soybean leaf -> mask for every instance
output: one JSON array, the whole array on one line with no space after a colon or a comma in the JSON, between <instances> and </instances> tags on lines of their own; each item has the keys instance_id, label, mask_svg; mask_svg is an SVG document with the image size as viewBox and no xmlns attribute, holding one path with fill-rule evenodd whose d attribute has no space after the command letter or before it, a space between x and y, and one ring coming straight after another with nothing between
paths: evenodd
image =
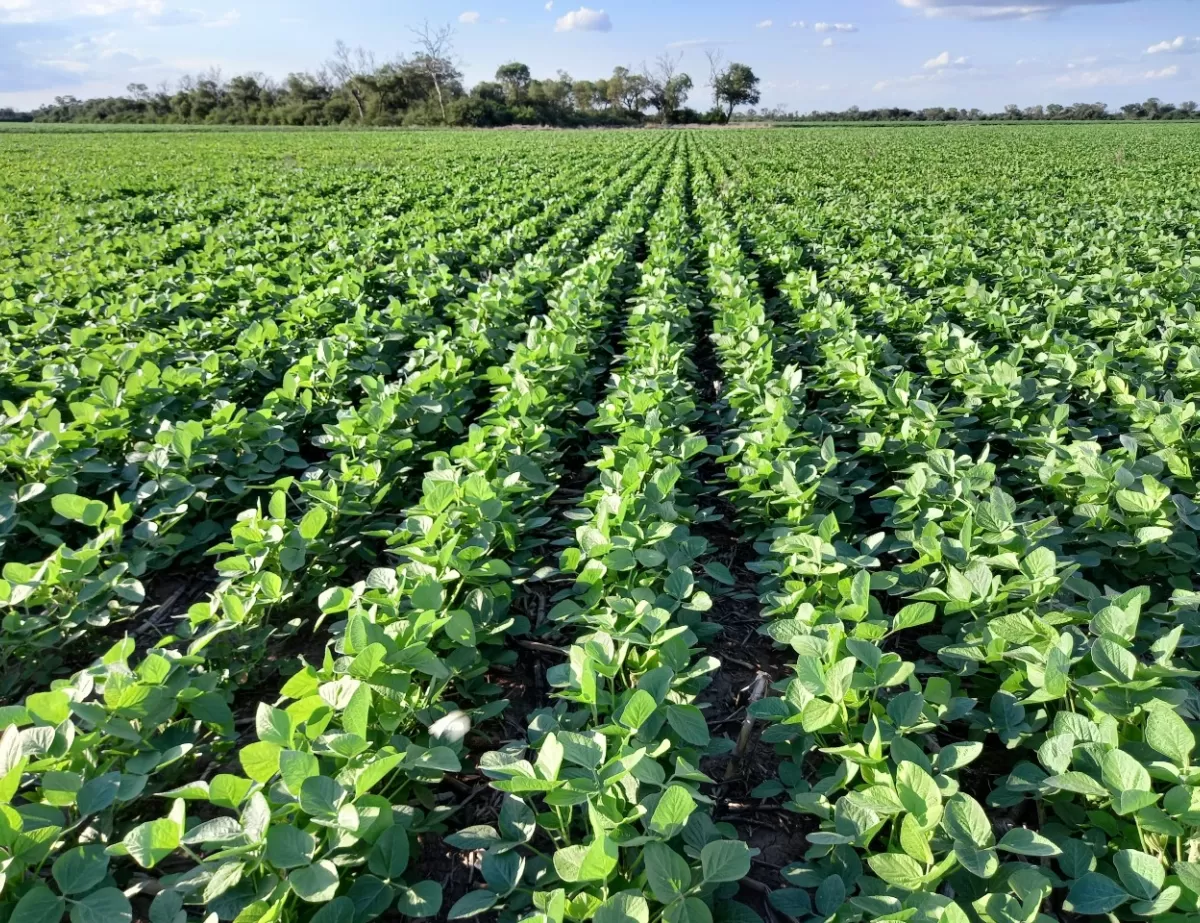
<instances>
[{"instance_id":1,"label":"soybean leaf","mask_svg":"<svg viewBox=\"0 0 1200 923\"><path fill-rule=\"evenodd\" d=\"M398 891L396 909L405 915L416 918L433 917L440 911L443 901L442 887L439 883L429 880L425 880L408 887L401 887Z\"/></svg>"},{"instance_id":2,"label":"soybean leaf","mask_svg":"<svg viewBox=\"0 0 1200 923\"><path fill-rule=\"evenodd\" d=\"M1018 826L1007 831L997 844L998 849L1021 855L1040 857L1058 856L1062 851L1051 840L1034 831Z\"/></svg>"},{"instance_id":3,"label":"soybean leaf","mask_svg":"<svg viewBox=\"0 0 1200 923\"><path fill-rule=\"evenodd\" d=\"M1111 879L1104 875L1096 872L1089 872L1074 882L1067 895L1067 902L1071 911L1080 914L1105 914L1114 910L1131 899L1130 895Z\"/></svg>"},{"instance_id":4,"label":"soybean leaf","mask_svg":"<svg viewBox=\"0 0 1200 923\"><path fill-rule=\"evenodd\" d=\"M749 847L741 840L717 840L704 846L701 852L701 863L704 880L711 883L739 881L749 873L751 864L751 853Z\"/></svg>"},{"instance_id":5,"label":"soybean leaf","mask_svg":"<svg viewBox=\"0 0 1200 923\"><path fill-rule=\"evenodd\" d=\"M499 901L499 896L488 890L475 890L468 893L458 900L450 909L447 916L449 920L463 919L473 917L490 910Z\"/></svg>"}]
</instances>

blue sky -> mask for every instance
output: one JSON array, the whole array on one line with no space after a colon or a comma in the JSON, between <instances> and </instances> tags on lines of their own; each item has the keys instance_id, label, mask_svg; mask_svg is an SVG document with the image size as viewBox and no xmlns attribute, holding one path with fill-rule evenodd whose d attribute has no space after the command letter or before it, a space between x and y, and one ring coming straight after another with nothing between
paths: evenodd
<instances>
[{"instance_id":1,"label":"blue sky","mask_svg":"<svg viewBox=\"0 0 1200 923\"><path fill-rule=\"evenodd\" d=\"M315 69L329 55L336 38L370 49L382 60L413 50L408 26L424 19L455 24L455 51L469 84L488 78L505 60L522 60L540 77L564 69L577 78L603 76L619 64L635 68L665 52L683 55L683 68L698 78L692 104L707 105L705 48L718 47L727 59L748 62L763 79L763 103L801 109L891 105L953 105L997 110L1007 103L1102 101L1115 105L1156 95L1167 100L1200 99L1200 0L740 0L736 4L709 0L586 0L455 0L451 3L426 0L325 0L0 0L0 106L31 107L67 93L82 97L123 91L127 83L172 84L183 74L218 67L225 76L255 70L278 78L293 70Z\"/></svg>"}]
</instances>

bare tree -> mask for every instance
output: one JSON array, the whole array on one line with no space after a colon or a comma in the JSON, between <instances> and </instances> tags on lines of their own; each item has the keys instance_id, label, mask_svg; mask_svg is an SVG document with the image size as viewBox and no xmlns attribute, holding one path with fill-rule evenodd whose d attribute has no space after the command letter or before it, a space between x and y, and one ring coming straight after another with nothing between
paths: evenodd
<instances>
[{"instance_id":1,"label":"bare tree","mask_svg":"<svg viewBox=\"0 0 1200 923\"><path fill-rule=\"evenodd\" d=\"M720 48L710 48L705 50L705 55L709 65L709 82L707 85L711 88L715 88L719 77L723 70L724 66L724 55Z\"/></svg>"},{"instance_id":2,"label":"bare tree","mask_svg":"<svg viewBox=\"0 0 1200 923\"><path fill-rule=\"evenodd\" d=\"M426 19L420 27L410 29L416 37L415 43L421 51L414 62L432 80L440 109L442 121L446 122L446 113L441 84L457 78L459 74L452 61L454 28L448 23L434 30Z\"/></svg>"},{"instance_id":3,"label":"bare tree","mask_svg":"<svg viewBox=\"0 0 1200 923\"><path fill-rule=\"evenodd\" d=\"M693 87L692 79L685 73L680 73L678 69L683 57L682 53L674 58L665 52L656 59L653 72L643 62L643 79L646 83L648 100L660 113L664 122L672 122L676 113L686 101L688 93Z\"/></svg>"},{"instance_id":4,"label":"bare tree","mask_svg":"<svg viewBox=\"0 0 1200 923\"><path fill-rule=\"evenodd\" d=\"M684 54L681 51L676 57L664 52L655 61L655 76L664 83L670 83L675 77Z\"/></svg>"},{"instance_id":5,"label":"bare tree","mask_svg":"<svg viewBox=\"0 0 1200 923\"><path fill-rule=\"evenodd\" d=\"M336 43L333 58L326 62L326 66L334 80L351 96L357 108L360 121L366 121L366 84L369 77L376 69L374 55L360 46L352 50L340 39Z\"/></svg>"}]
</instances>

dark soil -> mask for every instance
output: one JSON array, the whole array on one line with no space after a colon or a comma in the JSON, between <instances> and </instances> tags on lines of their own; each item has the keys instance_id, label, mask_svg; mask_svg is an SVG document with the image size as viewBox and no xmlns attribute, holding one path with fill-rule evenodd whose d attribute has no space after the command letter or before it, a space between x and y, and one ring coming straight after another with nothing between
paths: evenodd
<instances>
[{"instance_id":1,"label":"dark soil","mask_svg":"<svg viewBox=\"0 0 1200 923\"><path fill-rule=\"evenodd\" d=\"M698 697L714 736L728 736L736 745L730 754L705 760L701 768L716 781L714 821L734 824L741 839L758 852L749 875L743 882L739 898L769 922L778 918L767 902L768 891L784 886L778 870L802 857L808 846L805 835L816 826L811 820L750 794L758 785L777 776L779 761L774 745L761 741L762 723L748 719L746 709L755 696L771 695L770 684L789 676L789 655L758 630L763 623L756 593L757 576L745 567L757 557L753 545L755 537L740 530L736 509L718 493L729 486L724 470L710 458L700 469L700 480L710 491L701 504L713 506L720 518L696 527L693 531L706 538L715 552L710 558L728 566L736 584L715 600L707 620L720 624L722 631L708 646L708 652L722 663L710 686ZM695 365L695 380L703 407L720 407L722 382L721 370L709 333L712 317L707 309L697 320L698 334L691 357ZM711 446L722 446L726 435L715 412L706 419L705 434ZM775 280L765 279L766 295L776 296Z\"/></svg>"}]
</instances>

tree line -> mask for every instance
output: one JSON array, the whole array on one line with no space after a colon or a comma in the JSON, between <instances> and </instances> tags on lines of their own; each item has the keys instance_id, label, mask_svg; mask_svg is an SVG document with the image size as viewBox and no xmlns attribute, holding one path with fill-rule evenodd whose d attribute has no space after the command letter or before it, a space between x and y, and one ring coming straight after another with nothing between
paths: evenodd
<instances>
[{"instance_id":1,"label":"tree line","mask_svg":"<svg viewBox=\"0 0 1200 923\"><path fill-rule=\"evenodd\" d=\"M282 82L256 72L225 79L216 71L181 78L175 86L164 84L153 90L143 83L129 83L125 95L86 99L64 96L29 113L0 108L0 121L325 126L468 126L544 125L561 127L638 125L653 120L665 123L720 123L744 119L807 122L838 121L930 121L1100 119L1165 119L1198 117L1195 101L1173 105L1154 98L1110 111L1105 103L1019 107L1011 104L998 114L952 107L859 109L801 112L752 108L760 102L760 79L749 65L725 61L720 51L709 51L707 83L712 106L701 111L687 105L697 86L692 77L680 69L681 58L667 55L637 69L618 65L607 78L575 79L561 69L553 78L535 79L527 65L514 61L499 66L493 78L467 89L454 51L452 26L433 27L426 23L413 30L413 51L380 63L372 52L337 42L332 56L314 71L292 72Z\"/></svg>"},{"instance_id":2,"label":"tree line","mask_svg":"<svg viewBox=\"0 0 1200 923\"><path fill-rule=\"evenodd\" d=\"M739 114L737 118L803 122L943 122L966 121L1027 121L1162 120L1193 119L1199 117L1197 102L1185 101L1177 105L1152 97L1143 102L1128 103L1113 111L1105 102L1081 102L1068 105L1054 104L1023 107L1013 104L1007 105L1002 112L987 113L978 108L932 107L917 109L894 107L863 109L853 106L845 110L814 111L803 113L776 109L750 110Z\"/></svg>"},{"instance_id":3,"label":"tree line","mask_svg":"<svg viewBox=\"0 0 1200 923\"><path fill-rule=\"evenodd\" d=\"M667 123L728 121L737 106L759 103L759 79L749 66L735 62L726 64L719 54L709 54L712 108L702 112L686 106L696 86L691 76L679 70L680 58L667 55L637 70L618 65L607 78L575 79L562 70L552 78L536 79L526 64L512 61L499 67L493 78L468 89L454 55L452 27L433 28L427 24L414 30L415 51L380 63L372 52L337 42L332 56L316 71L293 72L280 82L257 72L224 79L218 71L183 77L174 87L164 84L153 90L141 83L129 84L125 95L87 99L64 96L29 113L0 109L0 118L11 121L279 125L308 126L414 126L437 125L493 127L517 124L562 126L635 125L653 119Z\"/></svg>"}]
</instances>

